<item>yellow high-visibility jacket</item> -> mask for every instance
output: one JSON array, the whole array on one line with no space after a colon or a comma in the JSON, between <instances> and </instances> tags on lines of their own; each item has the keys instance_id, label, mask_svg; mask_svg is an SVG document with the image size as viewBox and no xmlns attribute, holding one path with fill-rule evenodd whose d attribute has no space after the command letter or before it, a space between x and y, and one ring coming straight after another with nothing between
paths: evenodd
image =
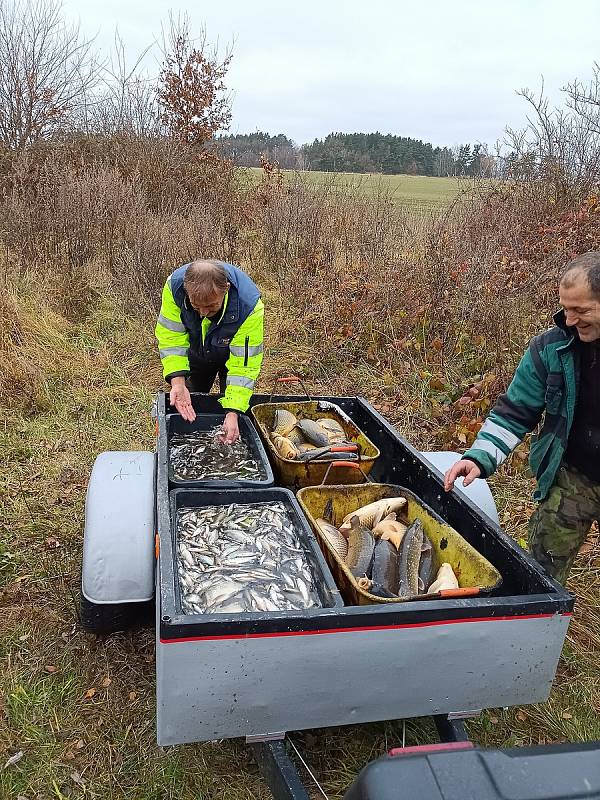
<instances>
[{"instance_id":1,"label":"yellow high-visibility jacket","mask_svg":"<svg viewBox=\"0 0 600 800\"><path fill-rule=\"evenodd\" d=\"M264 308L258 288L241 269L223 262L231 286L226 296L220 318L216 321L200 316L191 304L184 288L184 277L189 264L179 268L168 278L163 289L161 308L155 330L166 381L176 376L186 376L195 371L224 366L227 372L225 395L219 400L224 409L245 412L248 408L263 360L263 330Z\"/></svg>"}]
</instances>

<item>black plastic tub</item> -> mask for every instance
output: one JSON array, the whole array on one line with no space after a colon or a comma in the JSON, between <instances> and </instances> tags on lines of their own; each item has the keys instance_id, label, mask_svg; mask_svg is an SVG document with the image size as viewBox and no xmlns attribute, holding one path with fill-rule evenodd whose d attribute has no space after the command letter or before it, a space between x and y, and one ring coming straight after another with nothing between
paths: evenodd
<instances>
[{"instance_id":1,"label":"black plastic tub","mask_svg":"<svg viewBox=\"0 0 600 800\"><path fill-rule=\"evenodd\" d=\"M173 596L174 606L178 614L182 614L181 607L180 586L176 571L177 511L186 508L200 508L210 506L228 506L232 504L254 504L274 502L281 502L293 523L313 575L316 590L323 608L341 608L344 604L336 584L309 524L292 492L282 488L244 489L228 488L230 489L176 489L171 491L169 497L171 517L171 536L172 558L168 560L173 566ZM239 617L264 616L266 612L240 612ZM298 615L299 611L279 611L268 613L275 615ZM225 613L211 615L203 614L200 618L226 618ZM199 615L185 615L192 620Z\"/></svg>"},{"instance_id":2,"label":"black plastic tub","mask_svg":"<svg viewBox=\"0 0 600 800\"><path fill-rule=\"evenodd\" d=\"M223 414L198 414L193 422L187 422L177 413L166 415L166 427L167 431L165 456L168 469L169 482L172 487L181 488L219 488L223 487L254 488L267 488L274 485L274 476L267 454L257 431L248 416L240 414L238 418L239 423L240 437L247 446L252 456L257 462L264 478L250 480L241 478L184 480L176 478L170 460L170 441L173 433L189 433L197 431L206 431L221 424L223 420Z\"/></svg>"}]
</instances>

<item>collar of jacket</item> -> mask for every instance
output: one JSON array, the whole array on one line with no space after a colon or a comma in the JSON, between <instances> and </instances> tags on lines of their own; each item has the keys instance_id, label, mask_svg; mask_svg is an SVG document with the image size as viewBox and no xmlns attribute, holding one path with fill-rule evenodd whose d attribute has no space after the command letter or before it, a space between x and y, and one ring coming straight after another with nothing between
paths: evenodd
<instances>
[{"instance_id":1,"label":"collar of jacket","mask_svg":"<svg viewBox=\"0 0 600 800\"><path fill-rule=\"evenodd\" d=\"M567 325L564 309L559 309L553 316L553 320L556 326L564 332L568 338L563 347L567 348L574 344L574 342L579 339L576 328Z\"/></svg>"}]
</instances>

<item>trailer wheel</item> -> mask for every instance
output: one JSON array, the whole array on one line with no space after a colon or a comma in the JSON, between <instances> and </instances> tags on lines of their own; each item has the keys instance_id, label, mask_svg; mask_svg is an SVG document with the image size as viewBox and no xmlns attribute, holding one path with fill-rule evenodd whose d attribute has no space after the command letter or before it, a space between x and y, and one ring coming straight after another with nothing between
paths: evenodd
<instances>
[{"instance_id":1,"label":"trailer wheel","mask_svg":"<svg viewBox=\"0 0 600 800\"><path fill-rule=\"evenodd\" d=\"M97 634L107 634L124 631L132 628L153 626L155 619L155 605L154 600L136 603L94 603L87 599L81 590L79 609L79 618L81 626L87 632Z\"/></svg>"}]
</instances>

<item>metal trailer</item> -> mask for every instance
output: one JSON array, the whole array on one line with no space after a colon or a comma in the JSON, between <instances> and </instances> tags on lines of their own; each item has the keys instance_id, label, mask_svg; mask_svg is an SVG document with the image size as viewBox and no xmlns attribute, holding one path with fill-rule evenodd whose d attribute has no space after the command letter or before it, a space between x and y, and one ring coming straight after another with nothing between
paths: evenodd
<instances>
[{"instance_id":1,"label":"metal trailer","mask_svg":"<svg viewBox=\"0 0 600 800\"><path fill-rule=\"evenodd\" d=\"M336 403L382 451L371 472L374 481L400 485L414 492L481 552L503 575L502 585L488 596L272 613L184 615L178 605L168 478L167 447L168 395L157 395L157 446L155 453L101 453L93 469L87 494L82 583L82 621L90 630L104 631L144 616L155 601L156 622L157 739L160 746L235 737L265 743L258 748L259 761L272 765L279 776L287 769L282 741L287 731L419 716L455 719L489 708L541 702L549 696L575 598L545 573L535 561L501 530L486 481L477 481L472 491L443 492L442 471L458 454L419 453L366 401L359 397L323 397L314 399ZM217 413L221 410L214 396L192 395L196 413ZM278 396L278 400L296 402L298 396ZM265 402L269 397L255 394L253 403Z\"/></svg>"}]
</instances>

